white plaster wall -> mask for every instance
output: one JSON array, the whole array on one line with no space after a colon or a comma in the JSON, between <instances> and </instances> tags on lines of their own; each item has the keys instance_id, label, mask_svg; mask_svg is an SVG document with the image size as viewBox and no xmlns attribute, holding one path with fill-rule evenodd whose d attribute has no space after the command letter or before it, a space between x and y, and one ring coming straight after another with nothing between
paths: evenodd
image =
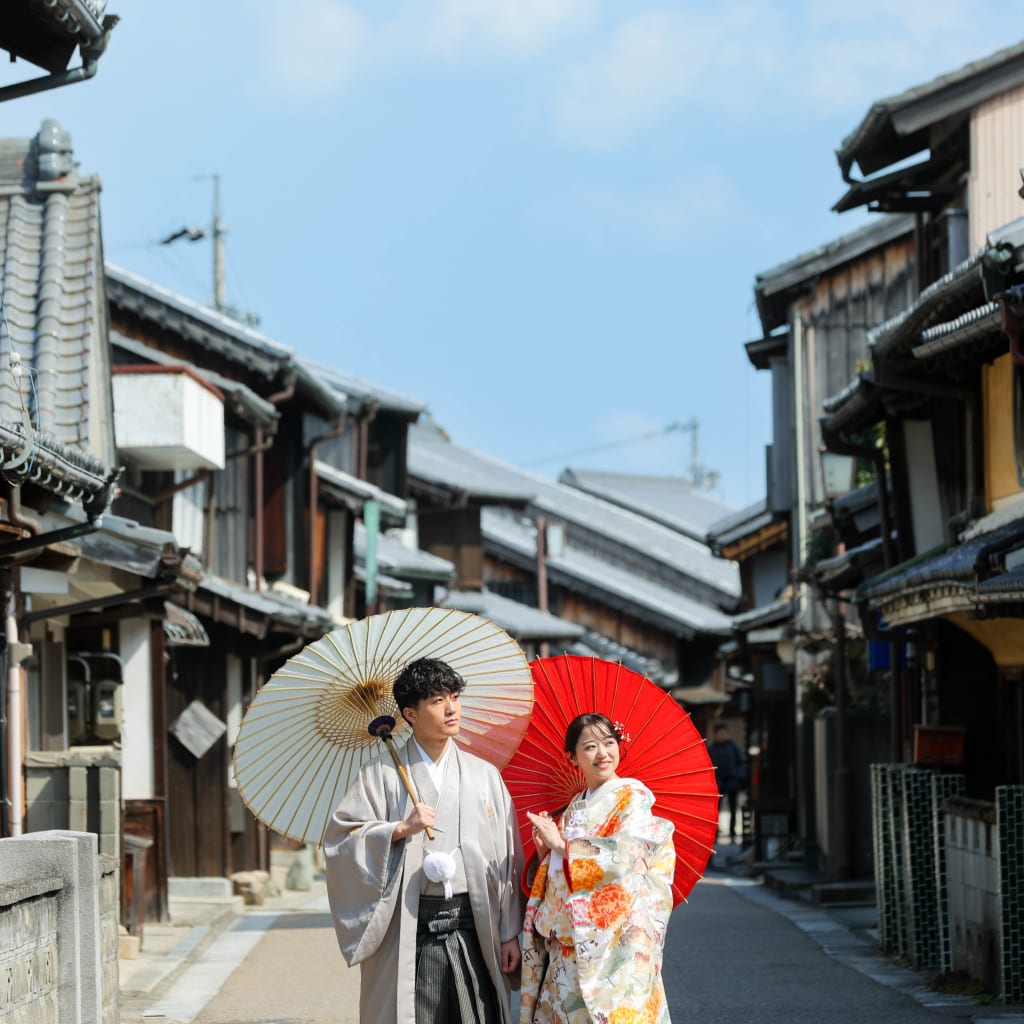
<instances>
[{"instance_id":1,"label":"white plaster wall","mask_svg":"<svg viewBox=\"0 0 1024 1024\"><path fill-rule=\"evenodd\" d=\"M150 624L148 620L125 619L120 623L120 646L123 663L124 681L122 695L122 795L124 799L151 799L154 795L154 773L152 743L152 698Z\"/></svg>"}]
</instances>

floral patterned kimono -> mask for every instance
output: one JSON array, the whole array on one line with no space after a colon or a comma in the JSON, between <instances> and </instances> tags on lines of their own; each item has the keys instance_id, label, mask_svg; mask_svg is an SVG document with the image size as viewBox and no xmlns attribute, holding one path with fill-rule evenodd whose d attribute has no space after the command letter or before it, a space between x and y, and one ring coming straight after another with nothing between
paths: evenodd
<instances>
[{"instance_id":1,"label":"floral patterned kimono","mask_svg":"<svg viewBox=\"0 0 1024 1024\"><path fill-rule=\"evenodd\" d=\"M671 823L652 814L654 796L641 782L629 778L609 780L590 795L581 792L567 807L558 824L568 847L564 861L550 852L539 867L531 891L524 922L520 1020L526 1024L670 1024L661 973L665 935L673 904L671 886L675 860Z\"/></svg>"}]
</instances>

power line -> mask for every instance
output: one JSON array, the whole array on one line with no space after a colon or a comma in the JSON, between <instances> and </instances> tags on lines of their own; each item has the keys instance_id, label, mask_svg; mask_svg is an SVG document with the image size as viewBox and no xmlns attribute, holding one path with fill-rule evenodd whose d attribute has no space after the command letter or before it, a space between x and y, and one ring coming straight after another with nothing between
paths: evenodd
<instances>
[{"instance_id":1,"label":"power line","mask_svg":"<svg viewBox=\"0 0 1024 1024\"><path fill-rule=\"evenodd\" d=\"M655 439L670 433L680 431L695 431L697 427L697 421L692 419L686 423L674 422L660 429L636 436L606 443L572 452L549 456L529 461L522 464L527 468L558 461L565 461Z\"/></svg>"}]
</instances>

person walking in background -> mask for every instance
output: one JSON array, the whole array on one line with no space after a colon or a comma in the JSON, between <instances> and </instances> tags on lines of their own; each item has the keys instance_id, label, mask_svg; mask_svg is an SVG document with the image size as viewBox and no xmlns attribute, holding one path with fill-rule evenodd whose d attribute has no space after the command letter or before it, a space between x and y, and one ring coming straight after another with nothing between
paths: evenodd
<instances>
[{"instance_id":1,"label":"person walking in background","mask_svg":"<svg viewBox=\"0 0 1024 1024\"><path fill-rule=\"evenodd\" d=\"M711 759L716 771L716 778L720 795L720 811L723 801L728 805L729 838L735 843L737 836L736 827L738 796L746 781L746 761L738 744L729 735L727 725L718 722L713 729L713 739L708 748Z\"/></svg>"},{"instance_id":2,"label":"person walking in background","mask_svg":"<svg viewBox=\"0 0 1024 1024\"><path fill-rule=\"evenodd\" d=\"M495 767L455 746L460 723L460 694L466 683L446 662L422 658L406 666L393 683L394 699L413 733L400 754L420 801L408 797L392 759L379 758L366 765L335 811L324 838L328 895L339 946L349 966L360 964L360 1020L398 1024L444 1024L455 1019L470 1024L510 1024L510 976L520 964L519 934L522 906L519 882L522 854L513 803Z\"/></svg>"},{"instance_id":3,"label":"person walking in background","mask_svg":"<svg viewBox=\"0 0 1024 1024\"><path fill-rule=\"evenodd\" d=\"M618 777L622 734L606 716L594 713L575 717L566 730L565 752L586 780L586 786L557 817L527 812L540 865L534 879L524 921L521 996L522 1024L590 1024L594 1021L647 1021L653 1024L670 1024L661 972L665 934L673 905L672 884L675 862L672 823L653 815L654 794L638 780Z\"/></svg>"}]
</instances>

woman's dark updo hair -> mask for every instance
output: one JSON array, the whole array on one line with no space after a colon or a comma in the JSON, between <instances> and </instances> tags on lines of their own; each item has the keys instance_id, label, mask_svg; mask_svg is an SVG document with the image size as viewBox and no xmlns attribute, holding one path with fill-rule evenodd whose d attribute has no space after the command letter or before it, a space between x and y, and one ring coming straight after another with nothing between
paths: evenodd
<instances>
[{"instance_id":1,"label":"woman's dark updo hair","mask_svg":"<svg viewBox=\"0 0 1024 1024\"><path fill-rule=\"evenodd\" d=\"M615 738L621 749L624 739L621 727L614 723L605 715L598 713L587 713L578 716L571 721L566 729L565 740L565 751L570 755L575 755L576 747L583 731L588 727L594 727L601 735Z\"/></svg>"}]
</instances>

